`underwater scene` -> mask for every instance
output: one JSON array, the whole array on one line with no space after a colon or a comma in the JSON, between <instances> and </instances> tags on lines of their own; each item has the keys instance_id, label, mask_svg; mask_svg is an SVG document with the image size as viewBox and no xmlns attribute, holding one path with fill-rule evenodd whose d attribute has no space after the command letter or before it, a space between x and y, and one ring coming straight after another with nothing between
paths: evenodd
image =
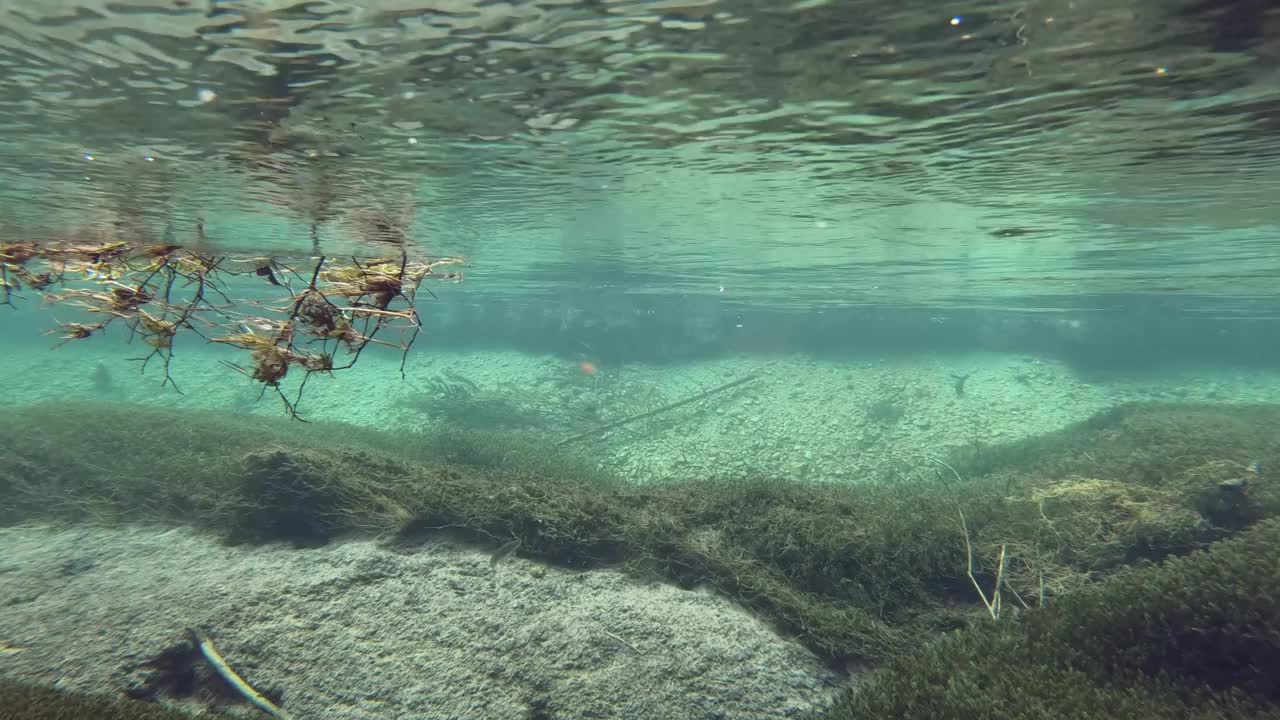
<instances>
[{"instance_id":1,"label":"underwater scene","mask_svg":"<svg viewBox=\"0 0 1280 720\"><path fill-rule=\"evenodd\" d=\"M587 720L1174 720L1280 718L1280 3L1251 0L0 0L0 719Z\"/></svg>"}]
</instances>

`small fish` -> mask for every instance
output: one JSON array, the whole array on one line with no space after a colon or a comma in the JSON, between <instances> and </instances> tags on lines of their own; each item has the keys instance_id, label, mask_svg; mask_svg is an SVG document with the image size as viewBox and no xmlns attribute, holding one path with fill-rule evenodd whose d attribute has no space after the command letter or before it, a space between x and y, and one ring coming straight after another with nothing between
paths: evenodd
<instances>
[{"instance_id":1,"label":"small fish","mask_svg":"<svg viewBox=\"0 0 1280 720\"><path fill-rule=\"evenodd\" d=\"M578 370L585 375L594 375L598 373L598 367L593 363L586 360L578 362Z\"/></svg>"},{"instance_id":2,"label":"small fish","mask_svg":"<svg viewBox=\"0 0 1280 720\"><path fill-rule=\"evenodd\" d=\"M21 652L25 649L23 648L12 645L5 641L0 641L0 655L13 655Z\"/></svg>"},{"instance_id":3,"label":"small fish","mask_svg":"<svg viewBox=\"0 0 1280 720\"><path fill-rule=\"evenodd\" d=\"M257 331L266 332L271 332L273 329L270 324L264 321L260 321L252 324L242 323L238 326L247 334L253 334Z\"/></svg>"},{"instance_id":4,"label":"small fish","mask_svg":"<svg viewBox=\"0 0 1280 720\"><path fill-rule=\"evenodd\" d=\"M1261 471L1261 463L1256 461L1247 466L1248 471L1255 474L1259 474Z\"/></svg>"},{"instance_id":5,"label":"small fish","mask_svg":"<svg viewBox=\"0 0 1280 720\"><path fill-rule=\"evenodd\" d=\"M489 562L491 568L495 568L500 563L513 555L521 544L521 539L517 538L501 545L492 555Z\"/></svg>"},{"instance_id":6,"label":"small fish","mask_svg":"<svg viewBox=\"0 0 1280 720\"><path fill-rule=\"evenodd\" d=\"M278 281L271 266L264 264L255 268L255 273L257 276L264 277L268 282L274 286L278 286L282 285Z\"/></svg>"},{"instance_id":7,"label":"small fish","mask_svg":"<svg viewBox=\"0 0 1280 720\"><path fill-rule=\"evenodd\" d=\"M1010 237L1017 237L1035 234L1041 232L1040 230L1022 227L1009 227L1005 228L1000 228L989 233L995 237L1005 238Z\"/></svg>"}]
</instances>

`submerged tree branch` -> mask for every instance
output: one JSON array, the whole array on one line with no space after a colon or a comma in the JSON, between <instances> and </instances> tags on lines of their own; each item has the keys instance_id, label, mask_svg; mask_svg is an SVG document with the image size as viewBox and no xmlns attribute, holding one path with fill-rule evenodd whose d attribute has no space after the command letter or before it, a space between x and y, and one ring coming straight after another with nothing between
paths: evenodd
<instances>
[{"instance_id":1,"label":"submerged tree branch","mask_svg":"<svg viewBox=\"0 0 1280 720\"><path fill-rule=\"evenodd\" d=\"M657 415L700 400L717 393L736 387L759 377L759 373L753 373L744 377L658 408L621 419L559 441L555 446L560 447L621 426Z\"/></svg>"}]
</instances>

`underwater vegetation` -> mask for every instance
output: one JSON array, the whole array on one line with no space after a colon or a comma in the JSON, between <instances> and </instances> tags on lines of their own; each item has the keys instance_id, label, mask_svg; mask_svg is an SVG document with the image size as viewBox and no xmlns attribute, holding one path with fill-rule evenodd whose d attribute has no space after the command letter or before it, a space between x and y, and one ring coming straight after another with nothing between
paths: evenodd
<instances>
[{"instance_id":1,"label":"underwater vegetation","mask_svg":"<svg viewBox=\"0 0 1280 720\"><path fill-rule=\"evenodd\" d=\"M237 542L323 543L347 532L377 533L393 544L415 543L444 532L485 544L496 551L570 567L620 566L641 577L712 588L760 614L837 667L869 665L876 668L833 712L832 717L1090 717L1115 704L1118 717L1243 717L1276 700L1265 680L1280 670L1280 568L1278 558L1280 492L1272 468L1280 467L1279 408L1130 404L1049 436L1001 447L966 448L945 458L922 458L913 473L892 484L818 485L771 479L631 485L598 470L588 457L533 435L454 431L391 434L342 426L104 404L72 403L31 406L0 419L0 524L42 522L195 524Z\"/></svg>"},{"instance_id":2,"label":"underwater vegetation","mask_svg":"<svg viewBox=\"0 0 1280 720\"><path fill-rule=\"evenodd\" d=\"M19 718L27 720L190 720L191 716L185 712L164 709L156 705L124 699L110 700L27 685L0 678L0 718ZM206 714L201 716L213 720L230 717L224 715Z\"/></svg>"},{"instance_id":3,"label":"underwater vegetation","mask_svg":"<svg viewBox=\"0 0 1280 720\"><path fill-rule=\"evenodd\" d=\"M922 650L890 661L827 715L832 720L860 718L933 718L939 720L981 717L1023 718L1280 718L1280 686L1274 682L1280 662L1280 521L1272 518L1209 548L1150 567L1126 569L1097 585L1065 597L1054 607L1026 615L1020 621L969 628L932 642Z\"/></svg>"}]
</instances>

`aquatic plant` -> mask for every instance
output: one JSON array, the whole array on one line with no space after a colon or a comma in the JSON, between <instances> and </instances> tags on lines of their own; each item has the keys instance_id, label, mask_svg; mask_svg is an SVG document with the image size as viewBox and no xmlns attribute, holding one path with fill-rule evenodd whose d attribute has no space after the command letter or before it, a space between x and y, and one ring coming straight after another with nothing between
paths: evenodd
<instances>
[{"instance_id":1,"label":"aquatic plant","mask_svg":"<svg viewBox=\"0 0 1280 720\"><path fill-rule=\"evenodd\" d=\"M1070 476L1097 477L1103 469L1109 477L1154 487L1173 480L1189 468L1225 459L1244 465L1269 458L1280 458L1280 436L1267 431L1266 425L1277 417L1274 405L1243 405L1223 406L1171 403L1130 403L1107 410L1065 430L998 446L976 445L956 450L950 460L968 476L983 476L1017 485Z\"/></svg>"},{"instance_id":2,"label":"aquatic plant","mask_svg":"<svg viewBox=\"0 0 1280 720\"><path fill-rule=\"evenodd\" d=\"M758 479L734 482L698 480L639 486L606 475L588 455L555 448L538 436L453 430L419 434L389 433L318 423L300 429L284 421L104 404L54 404L0 417L0 522L49 521L195 523L241 543L284 540L303 545L324 543L345 532L365 532L412 543L445 530L495 549L517 540L520 556L572 567L620 565L638 576L712 588L759 612L830 661L886 661L940 632L991 621L993 588L1006 598L1000 624L1017 609L1045 604L1053 607L1131 565L1174 557L1233 533L1203 513L1200 484L1211 478L1215 493L1230 465L1201 462L1214 448L1186 455L1186 468L1168 462L1169 482L1151 484L1140 462L1091 467L1092 475L1040 476L1040 468L1070 467L1067 457L1083 443L1107 457L1126 426L1160 425L1169 435L1145 435L1154 446L1192 445L1214 414L1229 426L1232 408L1196 409L1181 419L1142 405L1061 433L1056 443L1043 442L1029 470L1018 474L1012 461L985 475L955 464L955 474L923 459L914 474L887 485L832 486ZM1256 410L1251 433L1225 443L1273 468L1280 458L1266 429L1280 420L1280 409ZM1262 478L1242 491L1250 509L1243 527L1280 513Z\"/></svg>"},{"instance_id":3,"label":"aquatic plant","mask_svg":"<svg viewBox=\"0 0 1280 720\"><path fill-rule=\"evenodd\" d=\"M1072 477L1048 481L1024 494L1005 498L1009 522L993 524L983 535L986 547L998 543L1007 549L1008 561L1003 573L1006 583L1033 598L1043 594L1057 597L1091 582L1097 573L1145 559L1155 559L1192 549L1196 544L1212 537L1189 499L1173 491L1114 480Z\"/></svg>"},{"instance_id":4,"label":"aquatic plant","mask_svg":"<svg viewBox=\"0 0 1280 720\"><path fill-rule=\"evenodd\" d=\"M1097 585L1065 598L1053 608L1028 614L1021 622L970 628L936 640L917 652L889 661L826 715L829 720L884 717L938 720L997 717L1019 720L1035 718L1280 718L1280 687L1273 682L1280 665L1280 519L1269 519L1237 536L1160 565L1126 570Z\"/></svg>"}]
</instances>

